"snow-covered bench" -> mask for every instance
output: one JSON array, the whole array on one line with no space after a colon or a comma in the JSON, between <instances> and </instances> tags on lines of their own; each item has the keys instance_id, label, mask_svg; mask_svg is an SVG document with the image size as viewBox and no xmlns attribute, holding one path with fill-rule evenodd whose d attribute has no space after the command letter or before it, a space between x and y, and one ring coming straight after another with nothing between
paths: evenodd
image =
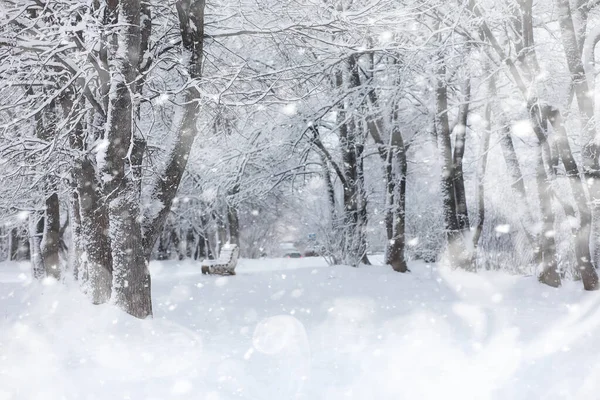
<instances>
[{"instance_id":1,"label":"snow-covered bench","mask_svg":"<svg viewBox=\"0 0 600 400\"><path fill-rule=\"evenodd\" d=\"M239 253L239 247L234 244L226 244L221 250L218 260L203 260L201 266L202 266L201 270L203 274L233 275L235 275L235 268L237 264Z\"/></svg>"}]
</instances>

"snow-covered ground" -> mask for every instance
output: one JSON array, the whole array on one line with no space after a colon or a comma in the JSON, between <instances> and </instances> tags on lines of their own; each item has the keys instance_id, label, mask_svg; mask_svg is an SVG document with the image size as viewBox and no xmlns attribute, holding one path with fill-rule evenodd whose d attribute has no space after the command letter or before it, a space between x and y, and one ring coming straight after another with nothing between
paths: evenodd
<instances>
[{"instance_id":1,"label":"snow-covered ground","mask_svg":"<svg viewBox=\"0 0 600 400\"><path fill-rule=\"evenodd\" d=\"M143 321L133 319L109 305L92 306L73 288L47 282L42 286L30 282L27 264L0 263L0 399L80 399L145 399L258 399L376 399L480 399L600 399L600 294L583 292L578 283L568 282L558 291L538 284L534 279L495 273L472 274L437 270L424 264L412 263L412 274L401 275L381 266L359 268L329 267L320 258L241 260L235 277L201 276L199 263L185 262L152 263L155 319Z\"/></svg>"}]
</instances>

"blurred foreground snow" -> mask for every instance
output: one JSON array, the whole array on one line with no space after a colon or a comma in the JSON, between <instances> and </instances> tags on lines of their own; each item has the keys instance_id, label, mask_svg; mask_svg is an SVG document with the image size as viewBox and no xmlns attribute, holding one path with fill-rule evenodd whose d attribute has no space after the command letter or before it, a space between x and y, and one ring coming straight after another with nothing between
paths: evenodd
<instances>
[{"instance_id":1,"label":"blurred foreground snow","mask_svg":"<svg viewBox=\"0 0 600 400\"><path fill-rule=\"evenodd\" d=\"M600 293L584 293L578 283L568 282L558 291L537 283L535 279L496 273L469 274L457 271L437 271L435 267L413 262L412 274L400 275L384 267L329 267L320 258L241 260L235 277L202 276L198 262L154 262L151 267L153 274L154 320L138 321L109 305L93 306L75 289L45 281L42 289L29 280L28 264L0 263L0 400L15 399L145 399L202 399L213 400L238 399L508 399L597 399L600 395Z\"/></svg>"}]
</instances>

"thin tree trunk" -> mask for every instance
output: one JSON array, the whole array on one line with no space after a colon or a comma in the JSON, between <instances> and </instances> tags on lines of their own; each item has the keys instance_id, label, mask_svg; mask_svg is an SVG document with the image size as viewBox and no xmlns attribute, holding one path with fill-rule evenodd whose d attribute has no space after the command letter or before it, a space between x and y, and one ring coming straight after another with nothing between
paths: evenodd
<instances>
[{"instance_id":1,"label":"thin tree trunk","mask_svg":"<svg viewBox=\"0 0 600 400\"><path fill-rule=\"evenodd\" d=\"M332 222L336 220L336 205L335 188L333 183L329 166L328 162L325 156L321 155L321 159L322 177L325 182L325 186L327 191L327 196L329 208L330 218Z\"/></svg>"},{"instance_id":2,"label":"thin tree trunk","mask_svg":"<svg viewBox=\"0 0 600 400\"><path fill-rule=\"evenodd\" d=\"M185 249L186 258L191 259L192 259L194 255L194 251L196 247L196 240L195 236L194 231L192 228L188 228L186 232Z\"/></svg>"},{"instance_id":3,"label":"thin tree trunk","mask_svg":"<svg viewBox=\"0 0 600 400\"><path fill-rule=\"evenodd\" d=\"M358 236L359 254L361 255L360 260L363 265L372 265L367 255L368 245L367 239L368 219L368 201L365 187L364 164L364 145L362 142L356 144L356 155L357 163L356 172L357 180L358 208L357 212L358 222L356 233Z\"/></svg>"},{"instance_id":4,"label":"thin tree trunk","mask_svg":"<svg viewBox=\"0 0 600 400\"><path fill-rule=\"evenodd\" d=\"M163 261L169 259L170 251L170 235L169 237L170 229L165 228L159 238L157 252L156 256L158 260Z\"/></svg>"},{"instance_id":5,"label":"thin tree trunk","mask_svg":"<svg viewBox=\"0 0 600 400\"><path fill-rule=\"evenodd\" d=\"M334 233L338 231L337 220L338 222L337 211L337 204L335 192L335 187L332 178L328 160L326 156L322 153L320 153L321 159L322 175L326 185L328 203L329 217L330 232L334 232ZM334 265L341 263L341 261L333 250L331 252L332 261ZM317 135L317 132L314 133Z\"/></svg>"},{"instance_id":6,"label":"thin tree trunk","mask_svg":"<svg viewBox=\"0 0 600 400\"><path fill-rule=\"evenodd\" d=\"M60 261L60 205L58 195L55 191L53 194L46 199L46 207L44 220L43 237L41 244L42 259L47 276L60 280L61 276Z\"/></svg>"},{"instance_id":7,"label":"thin tree trunk","mask_svg":"<svg viewBox=\"0 0 600 400\"><path fill-rule=\"evenodd\" d=\"M453 184L455 193L457 210L456 211L459 229L464 232L468 232L470 228L463 169L463 161L466 144L466 133L468 121L469 109L469 105L471 98L471 84L469 78L465 85L464 103L460 108L458 126L455 128L456 136L453 154L453 170L454 180Z\"/></svg>"},{"instance_id":8,"label":"thin tree trunk","mask_svg":"<svg viewBox=\"0 0 600 400\"><path fill-rule=\"evenodd\" d=\"M178 260L182 260L186 257L185 256L184 252L181 251L182 247L178 229L176 227L172 227L170 230L170 236L169 234L171 246L175 251L177 255Z\"/></svg>"},{"instance_id":9,"label":"thin tree trunk","mask_svg":"<svg viewBox=\"0 0 600 400\"><path fill-rule=\"evenodd\" d=\"M33 278L39 280L43 279L46 275L46 272L43 263L41 247L41 242L44 230L44 215L38 212L30 213L29 235L30 239L29 238L31 252L32 274Z\"/></svg>"},{"instance_id":10,"label":"thin tree trunk","mask_svg":"<svg viewBox=\"0 0 600 400\"><path fill-rule=\"evenodd\" d=\"M346 109L346 105L342 104L337 116L338 120L341 153L342 153L343 174L345 178L344 193L343 197L344 203L345 247L345 262L356 267L366 256L366 251L363 247L363 237L361 215L361 198L358 165L356 127L351 121ZM348 84L351 89L360 86L360 80L358 74L358 64L355 56L350 56L348 60L349 74ZM336 84L339 89L344 87L344 78L342 72L337 72L336 77Z\"/></svg>"},{"instance_id":11,"label":"thin tree trunk","mask_svg":"<svg viewBox=\"0 0 600 400\"><path fill-rule=\"evenodd\" d=\"M9 260L13 261L14 260L18 260L19 255L20 239L17 228L12 228L9 233L10 237L9 242Z\"/></svg>"},{"instance_id":12,"label":"thin tree trunk","mask_svg":"<svg viewBox=\"0 0 600 400\"><path fill-rule=\"evenodd\" d=\"M28 237L27 232L24 232L19 235L18 245L18 249L16 259L17 261L32 260L30 242Z\"/></svg>"},{"instance_id":13,"label":"thin tree trunk","mask_svg":"<svg viewBox=\"0 0 600 400\"><path fill-rule=\"evenodd\" d=\"M478 214L478 218L473 237L473 244L477 252L480 238L482 234L485 221L485 179L491 133L491 118L492 114L491 109L492 105L489 102L486 106L485 117L485 126L482 138L480 154L480 159L477 176L477 192ZM495 93L490 93L490 95L495 95Z\"/></svg>"},{"instance_id":14,"label":"thin tree trunk","mask_svg":"<svg viewBox=\"0 0 600 400\"><path fill-rule=\"evenodd\" d=\"M37 220L35 236L31 241L34 251L33 267L36 278L40 278L42 273L38 269L43 268L45 271L42 276L49 276L60 280L60 205L57 192L56 177L51 175L46 176L43 190L46 195L44 215ZM57 122L59 115L59 111L56 100L52 100L39 112L35 116L35 126L36 136L42 140L49 141L56 137L57 133ZM33 89L29 88L28 92L33 95Z\"/></svg>"},{"instance_id":15,"label":"thin tree trunk","mask_svg":"<svg viewBox=\"0 0 600 400\"><path fill-rule=\"evenodd\" d=\"M387 237L386 252L386 264L391 265L394 270L402 273L408 271L404 253L405 247L405 211L406 179L407 169L406 150L399 125L396 108L393 113L392 120L393 125L389 139L389 144L386 148L382 138L384 126L380 111L376 111L375 116L366 122L370 134L377 146L380 157L383 163L386 186L386 199L385 224ZM373 107L379 108L379 100L375 90L369 90L369 99ZM372 52L370 56L371 69L375 70Z\"/></svg>"},{"instance_id":16,"label":"thin tree trunk","mask_svg":"<svg viewBox=\"0 0 600 400\"><path fill-rule=\"evenodd\" d=\"M83 274L81 259L80 259L83 252L80 240L81 240L81 214L79 204L79 200L76 189L72 187L69 199L69 217L71 228L71 242L69 246L68 259L68 263L72 269L72 275L75 280L79 280L82 279L82 272ZM87 270L85 279L87 280Z\"/></svg>"}]
</instances>

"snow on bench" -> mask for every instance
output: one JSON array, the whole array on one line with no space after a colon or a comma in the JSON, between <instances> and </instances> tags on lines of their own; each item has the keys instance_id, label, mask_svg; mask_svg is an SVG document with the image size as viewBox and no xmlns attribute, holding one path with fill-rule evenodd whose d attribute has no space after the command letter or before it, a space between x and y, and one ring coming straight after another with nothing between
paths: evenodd
<instances>
[{"instance_id":1,"label":"snow on bench","mask_svg":"<svg viewBox=\"0 0 600 400\"><path fill-rule=\"evenodd\" d=\"M235 275L235 268L237 264L239 253L239 247L234 244L226 244L221 250L218 260L206 260L202 261L202 273L206 274L231 275Z\"/></svg>"}]
</instances>

